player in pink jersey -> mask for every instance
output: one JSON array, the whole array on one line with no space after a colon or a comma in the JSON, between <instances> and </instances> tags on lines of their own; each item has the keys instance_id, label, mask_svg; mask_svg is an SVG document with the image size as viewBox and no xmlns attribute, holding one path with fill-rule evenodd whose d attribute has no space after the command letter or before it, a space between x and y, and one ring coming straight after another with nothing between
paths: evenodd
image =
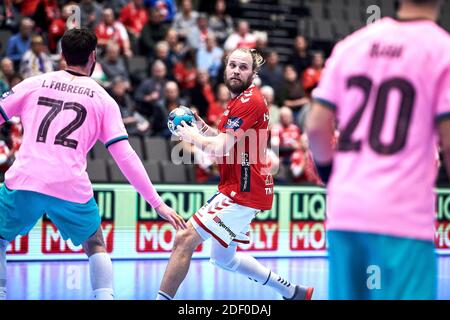
<instances>
[{"instance_id":1,"label":"player in pink jersey","mask_svg":"<svg viewBox=\"0 0 450 320\"><path fill-rule=\"evenodd\" d=\"M385 18L354 33L336 45L328 61L318 88L313 92L314 104L308 119L307 129L314 158L324 178L331 174L328 186L327 221L330 267L330 299L432 299L436 298L437 270L434 246L435 200L433 192L436 173L435 158L435 147L438 134L442 148L446 155L446 167L450 168L450 35L436 24L441 0L402 0L396 19ZM339 123L340 136L335 153L331 144L335 120Z\"/></svg>"},{"instance_id":2,"label":"player in pink jersey","mask_svg":"<svg viewBox=\"0 0 450 320\"><path fill-rule=\"evenodd\" d=\"M67 63L66 70L54 72L26 79L4 95L0 101L0 124L15 116L20 116L24 130L23 142L13 166L6 173L5 182L0 190L0 296L6 296L6 246L19 234L26 234L44 213L55 223L64 239L70 239L76 246L81 244L89 258L90 274L95 299L113 299L112 263L106 251L100 223L100 217L86 169L86 155L98 139L105 145L124 174L141 195L156 211L162 217L166 219L177 229L185 228L185 222L175 211L164 204L154 188L139 158L129 144L118 106L102 87L90 78L96 62L96 48L97 40L95 34L87 29L73 29L66 32L62 39L62 53Z\"/></svg>"},{"instance_id":3,"label":"player in pink jersey","mask_svg":"<svg viewBox=\"0 0 450 320\"><path fill-rule=\"evenodd\" d=\"M188 222L188 228L177 233L172 253L157 296L157 300L172 300L187 274L193 252L198 245L207 239L212 238L211 263L225 270L238 273L275 290L286 299L297 300L310 300L313 293L313 288L292 284L263 265L249 254L237 251L237 243L249 243L248 235L250 223L261 210L268 210L272 209L273 193L273 179L267 167L266 154L269 113L267 105L259 89L252 82L264 59L254 50L241 48L232 51L226 60L225 83L231 94L231 98L222 117L217 131L209 127L201 118L197 117L199 127L192 127L184 124L178 130L182 140L189 142L213 156L217 157L221 179L219 185L219 191L200 208Z\"/></svg>"}]
</instances>

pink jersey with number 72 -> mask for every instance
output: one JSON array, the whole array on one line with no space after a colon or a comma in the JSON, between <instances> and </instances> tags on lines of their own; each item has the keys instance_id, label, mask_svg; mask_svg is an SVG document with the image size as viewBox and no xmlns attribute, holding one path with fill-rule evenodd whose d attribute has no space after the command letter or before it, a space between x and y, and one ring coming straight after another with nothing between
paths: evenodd
<instances>
[{"instance_id":1,"label":"pink jersey with number 72","mask_svg":"<svg viewBox=\"0 0 450 320\"><path fill-rule=\"evenodd\" d=\"M337 44L325 67L319 86L313 93L313 98L335 110L340 130L340 137L333 163L333 171L328 187L327 229L332 230L341 230L372 233L428 240L434 239L435 201L433 190L436 175L435 152L437 140L437 122L450 117L450 35L431 20L417 20L401 21L390 18L384 18L379 21L356 32Z\"/></svg>"},{"instance_id":2,"label":"pink jersey with number 72","mask_svg":"<svg viewBox=\"0 0 450 320\"><path fill-rule=\"evenodd\" d=\"M86 155L98 139L107 146L116 141L127 138L127 133L123 124L118 105L101 86L89 77L65 71L58 71L29 78L16 85L12 90L3 95L0 101L0 124L14 116L20 116L24 131L23 142L13 165L7 172L5 178L6 186L11 189L35 191L65 200L80 203L86 203L93 195L93 191L86 169Z\"/></svg>"}]
</instances>

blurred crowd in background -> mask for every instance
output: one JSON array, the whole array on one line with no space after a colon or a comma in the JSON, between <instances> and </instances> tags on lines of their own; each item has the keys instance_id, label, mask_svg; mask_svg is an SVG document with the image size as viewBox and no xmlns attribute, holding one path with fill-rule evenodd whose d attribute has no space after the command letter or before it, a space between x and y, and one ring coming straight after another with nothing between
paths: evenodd
<instances>
[{"instance_id":1,"label":"blurred crowd in background","mask_svg":"<svg viewBox=\"0 0 450 320\"><path fill-rule=\"evenodd\" d=\"M94 30L98 38L97 63L92 77L109 92L118 104L129 135L144 139L157 137L166 139L172 145L170 132L166 125L168 113L179 105L185 105L196 110L201 117L211 126L217 126L230 98L228 90L223 82L224 59L231 50L241 47L255 48L261 52L266 60L255 82L261 89L270 109L270 161L278 168L276 177L277 183L304 183L321 185L308 149L308 142L304 133L305 116L310 106L310 95L320 79L325 59L323 51L310 51L308 40L301 34L292 39L292 54L282 63L276 50L268 46L269 41L267 32L252 29L247 21L228 13L226 0L199 1L183 0L112 0L96 1L90 0L72 1L50 0L0 0L0 93L5 93L25 78L65 68L65 62L61 56L60 40L67 27L86 27ZM0 171L4 172L12 162L21 142L21 128L19 119L15 119L0 128ZM182 150L201 162L195 166L195 182L217 182L218 176L214 161L191 145L185 145ZM78 6L80 15L79 22L76 18L77 9L73 6Z\"/></svg>"}]
</instances>

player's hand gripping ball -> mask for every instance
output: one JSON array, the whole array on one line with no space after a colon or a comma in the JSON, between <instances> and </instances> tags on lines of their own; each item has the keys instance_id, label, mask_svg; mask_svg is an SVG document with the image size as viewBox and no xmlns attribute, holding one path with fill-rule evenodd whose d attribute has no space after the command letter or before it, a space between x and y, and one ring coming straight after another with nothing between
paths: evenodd
<instances>
[{"instance_id":1,"label":"player's hand gripping ball","mask_svg":"<svg viewBox=\"0 0 450 320\"><path fill-rule=\"evenodd\" d=\"M188 108L184 106L180 106L169 113L167 125L172 134L178 136L177 130L177 126L180 125L182 121L185 121L188 125L193 126L195 125L196 121L194 113Z\"/></svg>"}]
</instances>

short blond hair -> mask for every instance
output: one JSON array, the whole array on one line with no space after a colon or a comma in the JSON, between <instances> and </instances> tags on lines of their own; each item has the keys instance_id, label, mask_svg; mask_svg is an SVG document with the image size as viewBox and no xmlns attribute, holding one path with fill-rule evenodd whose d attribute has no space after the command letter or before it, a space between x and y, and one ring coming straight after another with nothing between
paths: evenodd
<instances>
[{"instance_id":1,"label":"short blond hair","mask_svg":"<svg viewBox=\"0 0 450 320\"><path fill-rule=\"evenodd\" d=\"M234 52L239 51L250 54L252 58L252 70L256 73L258 73L261 67L265 62L264 58L262 56L256 49L248 48L238 48L233 50L226 56L225 61L225 65L227 65L229 60L229 58Z\"/></svg>"}]
</instances>

